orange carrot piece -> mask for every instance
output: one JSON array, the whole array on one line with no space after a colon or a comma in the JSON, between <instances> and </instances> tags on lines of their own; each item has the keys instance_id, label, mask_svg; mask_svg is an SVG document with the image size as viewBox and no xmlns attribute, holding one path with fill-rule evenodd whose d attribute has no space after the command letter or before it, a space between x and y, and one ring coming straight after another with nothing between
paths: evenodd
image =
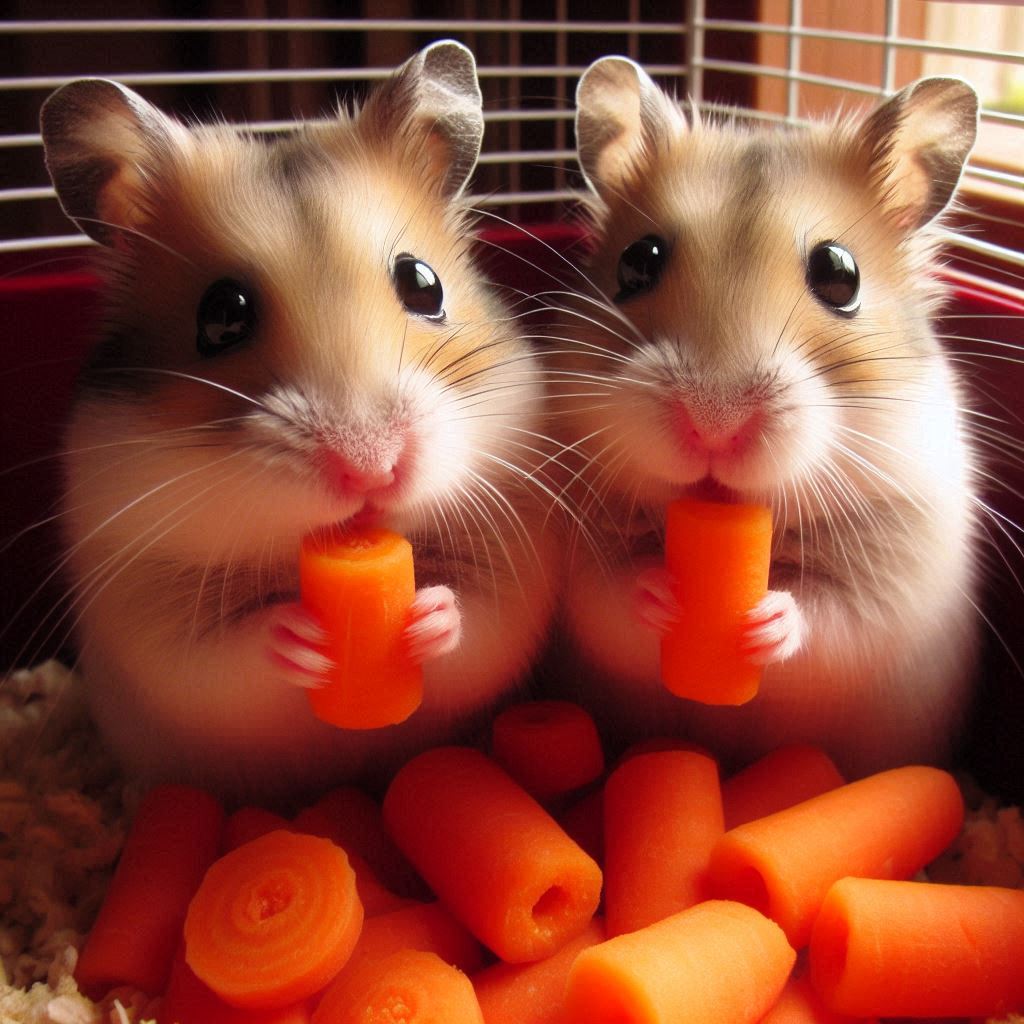
<instances>
[{"instance_id":1,"label":"orange carrot piece","mask_svg":"<svg viewBox=\"0 0 1024 1024\"><path fill-rule=\"evenodd\" d=\"M542 801L569 793L597 779L604 771L604 755L594 720L584 708L570 701L552 700L537 700L510 706L496 716L492 724L492 753L495 761L532 796Z\"/></svg>"},{"instance_id":2,"label":"orange carrot piece","mask_svg":"<svg viewBox=\"0 0 1024 1024\"><path fill-rule=\"evenodd\" d=\"M226 853L269 832L290 827L287 819L273 812L258 806L243 806L231 813L225 820L221 840L221 854Z\"/></svg>"},{"instance_id":3,"label":"orange carrot piece","mask_svg":"<svg viewBox=\"0 0 1024 1024\"><path fill-rule=\"evenodd\" d=\"M397 848L385 829L379 803L365 791L353 785L342 785L329 790L310 807L300 812L294 820L300 830L330 838L349 853L363 858L383 884L396 893L421 899L428 897L428 892L412 867Z\"/></svg>"},{"instance_id":4,"label":"orange carrot piece","mask_svg":"<svg viewBox=\"0 0 1024 1024\"><path fill-rule=\"evenodd\" d=\"M722 797L726 829L762 817L843 785L845 780L827 754L813 745L793 744L776 749L722 782Z\"/></svg>"},{"instance_id":5,"label":"orange carrot piece","mask_svg":"<svg viewBox=\"0 0 1024 1024\"><path fill-rule=\"evenodd\" d=\"M878 1024L877 1020L850 1016L833 1012L826 1007L806 977L790 979L778 1000L759 1024Z\"/></svg>"},{"instance_id":6,"label":"orange carrot piece","mask_svg":"<svg viewBox=\"0 0 1024 1024\"><path fill-rule=\"evenodd\" d=\"M631 757L616 768L606 781L604 793L605 850L604 873L604 906L608 936L637 930L692 906L704 898L705 875L712 849L724 832L721 794L716 761L704 754L670 750Z\"/></svg>"},{"instance_id":7,"label":"orange carrot piece","mask_svg":"<svg viewBox=\"0 0 1024 1024\"><path fill-rule=\"evenodd\" d=\"M555 814L556 819L565 832L593 859L600 864L604 861L603 787L590 791L573 803Z\"/></svg>"},{"instance_id":8,"label":"orange carrot piece","mask_svg":"<svg viewBox=\"0 0 1024 1024\"><path fill-rule=\"evenodd\" d=\"M166 985L189 903L200 884L204 873L217 856L224 813L218 802L206 792L188 786L166 785L153 788L141 801L102 906L76 965L75 978L81 990L94 999L100 999L112 988L125 984L154 996L161 993Z\"/></svg>"},{"instance_id":9,"label":"orange carrot piece","mask_svg":"<svg viewBox=\"0 0 1024 1024\"><path fill-rule=\"evenodd\" d=\"M158 1024L310 1024L311 1011L306 1000L280 1008L259 1010L234 1008L222 1000L191 971L184 958L184 948L181 947L172 967L169 981L157 1015Z\"/></svg>"},{"instance_id":10,"label":"orange carrot piece","mask_svg":"<svg viewBox=\"0 0 1024 1024\"><path fill-rule=\"evenodd\" d=\"M744 618L767 594L772 528L770 509L755 506L680 499L669 504L666 514L665 564L674 578L674 591L681 610L680 621L662 638L661 665L663 683L675 695L710 704L740 705L753 698L759 688L762 668L752 663L741 648Z\"/></svg>"},{"instance_id":11,"label":"orange carrot piece","mask_svg":"<svg viewBox=\"0 0 1024 1024\"><path fill-rule=\"evenodd\" d=\"M1024 1011L1024 889L851 878L842 879L830 888L814 927L809 953L811 982L830 1008L853 1015L896 1017L1001 1016L1010 1011Z\"/></svg>"},{"instance_id":12,"label":"orange carrot piece","mask_svg":"<svg viewBox=\"0 0 1024 1024\"><path fill-rule=\"evenodd\" d=\"M313 1014L312 1024L451 1024L483 1024L483 1018L469 977L433 953L416 950L403 950L379 960L367 960L342 973L328 989Z\"/></svg>"},{"instance_id":13,"label":"orange carrot piece","mask_svg":"<svg viewBox=\"0 0 1024 1024\"><path fill-rule=\"evenodd\" d=\"M595 918L582 933L545 959L525 964L496 963L474 974L471 978L486 1024L559 1024L561 1011L561 1004L569 971L578 954L584 950L605 940L606 936L602 922Z\"/></svg>"},{"instance_id":14,"label":"orange carrot piece","mask_svg":"<svg viewBox=\"0 0 1024 1024\"><path fill-rule=\"evenodd\" d=\"M398 845L439 898L485 945L510 963L541 959L583 930L597 908L602 878L599 866L572 841L545 810L492 761L475 749L439 746L412 759L395 776L382 803L385 823Z\"/></svg>"},{"instance_id":15,"label":"orange carrot piece","mask_svg":"<svg viewBox=\"0 0 1024 1024\"><path fill-rule=\"evenodd\" d=\"M620 935L582 951L569 972L563 1006L565 1024L704 1024L709 1021L749 1024L759 1021L777 999L797 957L779 927L749 906L725 901L707 901L637 931Z\"/></svg>"},{"instance_id":16,"label":"orange carrot piece","mask_svg":"<svg viewBox=\"0 0 1024 1024\"><path fill-rule=\"evenodd\" d=\"M323 988L346 963L356 943L363 921L363 908L357 896L355 874L344 851L326 839L282 830L263 835L226 855L211 866L190 905L184 928L187 962L196 975L228 1003L240 1007L273 1008L302 1000Z\"/></svg>"},{"instance_id":17,"label":"orange carrot piece","mask_svg":"<svg viewBox=\"0 0 1024 1024\"><path fill-rule=\"evenodd\" d=\"M963 802L958 786L947 772L924 766L905 766L860 779L726 832L713 850L709 870L709 891L713 896L749 903L779 923L796 949L806 945L815 916L832 882L848 875L878 878L908 878L941 852L957 835L963 822Z\"/></svg>"},{"instance_id":18,"label":"orange carrot piece","mask_svg":"<svg viewBox=\"0 0 1024 1024\"><path fill-rule=\"evenodd\" d=\"M422 701L422 671L407 656L403 636L415 592L412 547L403 537L378 527L359 532L329 531L305 538L300 553L300 592L302 602L319 617L329 635L325 650L335 664L330 685L307 691L314 714L325 722L347 729L370 729L404 722Z\"/></svg>"},{"instance_id":19,"label":"orange carrot piece","mask_svg":"<svg viewBox=\"0 0 1024 1024\"><path fill-rule=\"evenodd\" d=\"M478 941L443 905L435 901L427 903L412 903L398 909L366 919L359 939L352 954L347 970L363 959L380 959L405 948L434 953L446 962L467 973L477 970L483 962L483 951Z\"/></svg>"}]
</instances>

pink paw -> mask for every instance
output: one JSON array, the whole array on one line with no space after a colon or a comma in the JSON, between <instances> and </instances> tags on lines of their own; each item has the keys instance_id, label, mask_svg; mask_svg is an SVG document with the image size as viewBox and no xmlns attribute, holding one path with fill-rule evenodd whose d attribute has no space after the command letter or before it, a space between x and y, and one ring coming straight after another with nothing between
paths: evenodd
<instances>
[{"instance_id":1,"label":"pink paw","mask_svg":"<svg viewBox=\"0 0 1024 1024\"><path fill-rule=\"evenodd\" d=\"M803 642L804 624L803 616L791 593L787 591L770 591L747 615L748 624L744 638L744 651L752 662L763 665L786 660L799 650Z\"/></svg>"},{"instance_id":2,"label":"pink paw","mask_svg":"<svg viewBox=\"0 0 1024 1024\"><path fill-rule=\"evenodd\" d=\"M304 688L318 688L326 684L328 674L333 666L333 662L324 650L326 635L318 619L299 603L289 603L275 606L269 629L268 657L289 684Z\"/></svg>"},{"instance_id":3,"label":"pink paw","mask_svg":"<svg viewBox=\"0 0 1024 1024\"><path fill-rule=\"evenodd\" d=\"M461 636L462 620L454 592L446 586L432 586L419 589L416 593L410 612L410 620L405 632L408 655L417 664L450 652L456 648Z\"/></svg>"},{"instance_id":4,"label":"pink paw","mask_svg":"<svg viewBox=\"0 0 1024 1024\"><path fill-rule=\"evenodd\" d=\"M665 633L680 620L680 609L673 587L673 577L665 567L653 567L637 573L636 580L635 607L640 620L649 628L659 633Z\"/></svg>"}]
</instances>

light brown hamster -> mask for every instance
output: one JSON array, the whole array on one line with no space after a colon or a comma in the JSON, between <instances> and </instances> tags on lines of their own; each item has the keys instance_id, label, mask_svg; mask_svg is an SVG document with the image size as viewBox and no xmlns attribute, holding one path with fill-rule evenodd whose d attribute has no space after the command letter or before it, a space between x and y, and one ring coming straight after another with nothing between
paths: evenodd
<instances>
[{"instance_id":1,"label":"light brown hamster","mask_svg":"<svg viewBox=\"0 0 1024 1024\"><path fill-rule=\"evenodd\" d=\"M96 721L127 768L149 779L189 779L227 794L270 798L356 778L380 778L414 750L456 736L522 680L545 634L552 605L550 559L538 524L546 512L531 474L543 393L534 354L473 262L470 202L462 193L478 155L484 124L475 62L465 46L449 40L428 46L373 90L361 108L270 142L226 125L185 127L115 82L73 82L48 98L41 119L48 168L66 213L104 247L104 334L82 376L66 440L64 521L78 646ZM336 730L313 717L303 688L322 684L327 668L318 624L298 603L298 548L305 533L343 522L384 525L407 535L413 543L418 587L404 642L425 671L423 705L402 725L365 731Z\"/></svg>"},{"instance_id":2,"label":"light brown hamster","mask_svg":"<svg viewBox=\"0 0 1024 1024\"><path fill-rule=\"evenodd\" d=\"M589 187L593 250L586 267L589 283L564 316L551 396L552 419L577 462L572 490L581 515L570 567L563 622L580 669L577 693L621 736L680 733L741 764L785 742L818 742L853 776L901 762L939 760L949 753L968 695L976 646L975 455L965 425L963 390L929 323L944 292L935 272L936 219L949 204L975 139L979 105L972 87L957 79L932 78L908 87L865 117L790 129L741 127L733 118L706 119L670 100L633 61L613 56L593 63L579 83L576 126L580 163ZM708 707L671 696L659 682L659 637L678 614L662 555L665 504L683 495L769 505L774 523L769 595L750 612L742 641L751 659L766 666L759 696L742 707Z\"/></svg>"}]
</instances>

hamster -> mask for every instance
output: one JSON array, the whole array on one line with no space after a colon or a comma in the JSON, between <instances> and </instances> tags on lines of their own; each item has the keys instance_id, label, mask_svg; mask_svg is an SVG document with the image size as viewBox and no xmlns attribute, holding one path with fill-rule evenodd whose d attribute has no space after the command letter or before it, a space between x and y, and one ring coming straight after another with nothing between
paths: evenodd
<instances>
[{"instance_id":1,"label":"hamster","mask_svg":"<svg viewBox=\"0 0 1024 1024\"><path fill-rule=\"evenodd\" d=\"M564 627L579 676L577 695L623 738L674 732L716 751L728 764L741 765L785 742L820 743L851 777L910 761L940 761L949 755L969 694L978 630L975 602L977 458L965 422L965 393L928 322L943 295L935 272L936 220L950 201L976 136L979 103L971 87L959 79L931 78L910 86L860 120L843 118L802 129L744 128L731 119L708 120L675 104L629 59L611 56L593 63L578 83L576 125L593 244L579 298L566 309L552 369L552 417L576 463L571 492L580 511L564 603ZM659 682L659 637L678 614L662 553L665 504L683 495L769 505L774 516L769 595L749 612L742 640L751 660L766 665L759 695L741 707L710 707L673 697Z\"/></svg>"},{"instance_id":2,"label":"hamster","mask_svg":"<svg viewBox=\"0 0 1024 1024\"><path fill-rule=\"evenodd\" d=\"M97 726L130 772L148 780L184 780L239 798L281 799L342 780L379 780L416 749L455 737L519 684L546 634L553 601L550 554L538 525L546 512L532 474L543 392L534 353L473 263L470 205L462 190L476 163L484 126L474 57L461 44L446 40L425 48L374 89L361 108L270 142L226 125L184 126L118 84L97 79L73 82L50 96L40 114L47 165L65 213L104 247L104 333L82 374L66 437L63 518L79 656ZM298 604L298 552L302 536L333 524L374 524L405 533L413 543L418 588L403 641L424 670L424 703L405 723L388 728L349 732L321 723L311 713L304 689L322 684L328 669L319 623Z\"/></svg>"}]
</instances>

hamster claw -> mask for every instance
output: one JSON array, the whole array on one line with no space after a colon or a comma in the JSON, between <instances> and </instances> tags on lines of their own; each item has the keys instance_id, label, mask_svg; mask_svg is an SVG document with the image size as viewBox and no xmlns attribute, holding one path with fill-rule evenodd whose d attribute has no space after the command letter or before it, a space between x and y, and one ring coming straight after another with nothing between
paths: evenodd
<instances>
[{"instance_id":1,"label":"hamster claw","mask_svg":"<svg viewBox=\"0 0 1024 1024\"><path fill-rule=\"evenodd\" d=\"M673 588L673 579L671 574L665 567L651 567L638 573L635 580L636 585L635 604L637 614L643 624L658 633L666 633L680 618L680 610Z\"/></svg>"},{"instance_id":2,"label":"hamster claw","mask_svg":"<svg viewBox=\"0 0 1024 1024\"><path fill-rule=\"evenodd\" d=\"M743 649L751 662L764 665L785 660L797 652L802 645L805 626L803 615L792 594L787 591L770 591L748 614Z\"/></svg>"},{"instance_id":3,"label":"hamster claw","mask_svg":"<svg viewBox=\"0 0 1024 1024\"><path fill-rule=\"evenodd\" d=\"M307 609L296 603L279 606L270 627L267 653L270 660L281 673L286 682L299 687L309 689L319 688L325 684L333 663L322 648L327 636L318 621Z\"/></svg>"},{"instance_id":4,"label":"hamster claw","mask_svg":"<svg viewBox=\"0 0 1024 1024\"><path fill-rule=\"evenodd\" d=\"M461 637L462 619L454 592L446 586L431 586L418 589L410 610L410 620L405 632L408 656L417 664L451 652L458 646Z\"/></svg>"}]
</instances>

